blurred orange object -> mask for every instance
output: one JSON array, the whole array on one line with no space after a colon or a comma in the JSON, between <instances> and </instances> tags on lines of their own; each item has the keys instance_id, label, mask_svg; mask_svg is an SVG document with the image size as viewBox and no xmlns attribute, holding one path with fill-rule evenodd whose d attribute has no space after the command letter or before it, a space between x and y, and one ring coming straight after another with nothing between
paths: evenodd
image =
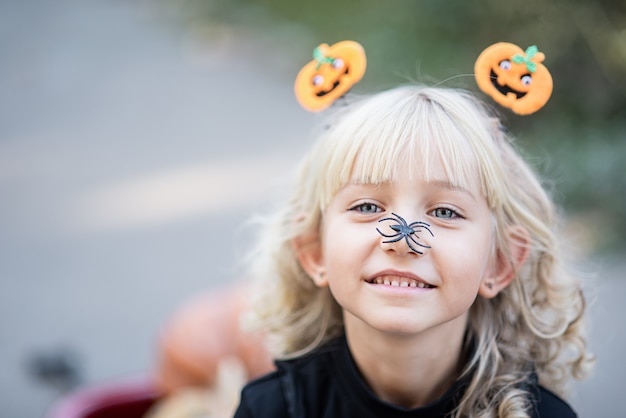
<instances>
[{"instance_id":1,"label":"blurred orange object","mask_svg":"<svg viewBox=\"0 0 626 418\"><path fill-rule=\"evenodd\" d=\"M215 384L219 363L229 358L236 358L241 362L249 380L271 371L274 367L271 356L265 348L263 334L243 331L241 327L241 316L247 307L245 287L240 285L201 295L184 304L165 326L160 337L158 349L158 359L155 376L158 387L166 393L171 393L185 388L194 387L210 388Z\"/></svg>"}]
</instances>

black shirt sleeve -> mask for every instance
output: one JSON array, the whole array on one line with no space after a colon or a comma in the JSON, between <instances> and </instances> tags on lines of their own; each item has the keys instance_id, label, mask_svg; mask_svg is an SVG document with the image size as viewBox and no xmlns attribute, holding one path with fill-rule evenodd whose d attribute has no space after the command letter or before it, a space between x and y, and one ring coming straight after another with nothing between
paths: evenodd
<instances>
[{"instance_id":1,"label":"black shirt sleeve","mask_svg":"<svg viewBox=\"0 0 626 418\"><path fill-rule=\"evenodd\" d=\"M547 389L539 386L536 396L536 401L535 405L534 418L577 418L577 415L571 407L562 399Z\"/></svg>"},{"instance_id":2,"label":"black shirt sleeve","mask_svg":"<svg viewBox=\"0 0 626 418\"><path fill-rule=\"evenodd\" d=\"M288 418L287 410L280 378L277 372L273 372L246 385L242 391L240 404L233 418Z\"/></svg>"}]
</instances>

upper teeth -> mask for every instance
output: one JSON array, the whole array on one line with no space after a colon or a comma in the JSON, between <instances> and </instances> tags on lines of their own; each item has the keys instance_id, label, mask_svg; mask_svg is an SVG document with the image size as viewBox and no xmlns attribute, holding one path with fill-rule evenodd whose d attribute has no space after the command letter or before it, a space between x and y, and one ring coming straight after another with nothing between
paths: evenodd
<instances>
[{"instance_id":1,"label":"upper teeth","mask_svg":"<svg viewBox=\"0 0 626 418\"><path fill-rule=\"evenodd\" d=\"M417 281L413 279L401 277L396 278L396 277L392 278L386 277L378 277L373 280L373 283L380 284L388 285L396 287L410 287L427 288L432 287L425 283Z\"/></svg>"}]
</instances>

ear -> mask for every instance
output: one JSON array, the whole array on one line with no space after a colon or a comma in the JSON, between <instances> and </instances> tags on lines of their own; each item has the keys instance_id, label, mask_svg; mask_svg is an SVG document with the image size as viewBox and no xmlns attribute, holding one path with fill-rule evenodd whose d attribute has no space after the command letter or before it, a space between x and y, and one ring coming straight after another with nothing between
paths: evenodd
<instances>
[{"instance_id":1,"label":"ear","mask_svg":"<svg viewBox=\"0 0 626 418\"><path fill-rule=\"evenodd\" d=\"M507 236L506 249L497 249L494 264L489 275L488 273L480 285L479 291L479 295L487 299L495 297L515 279L517 273L529 255L530 247L530 236L527 230L520 226L513 226L508 231ZM506 252L510 253L510 258L506 256Z\"/></svg>"},{"instance_id":2,"label":"ear","mask_svg":"<svg viewBox=\"0 0 626 418\"><path fill-rule=\"evenodd\" d=\"M327 287L328 283L323 256L321 238L319 232L312 231L295 238L291 241L292 247L300 264L303 269L318 287Z\"/></svg>"}]
</instances>

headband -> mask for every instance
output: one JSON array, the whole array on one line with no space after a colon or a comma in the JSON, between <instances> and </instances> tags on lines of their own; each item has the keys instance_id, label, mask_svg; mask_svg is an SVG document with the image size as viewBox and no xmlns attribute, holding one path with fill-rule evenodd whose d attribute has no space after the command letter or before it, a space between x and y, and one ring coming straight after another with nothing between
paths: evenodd
<instances>
[{"instance_id":1,"label":"headband","mask_svg":"<svg viewBox=\"0 0 626 418\"><path fill-rule=\"evenodd\" d=\"M499 104L520 115L527 115L535 112L544 106L552 95L553 83L551 74L543 64L545 56L535 45L531 46L524 51L519 46L501 41L488 47L478 57L474 66L474 76L479 88ZM322 44L313 50L313 60L306 64L297 75L294 86L295 95L301 106L307 110L315 112L324 110L348 92L353 85L362 79L366 68L366 56L363 47L355 41L345 40L332 45Z\"/></svg>"}]
</instances>

